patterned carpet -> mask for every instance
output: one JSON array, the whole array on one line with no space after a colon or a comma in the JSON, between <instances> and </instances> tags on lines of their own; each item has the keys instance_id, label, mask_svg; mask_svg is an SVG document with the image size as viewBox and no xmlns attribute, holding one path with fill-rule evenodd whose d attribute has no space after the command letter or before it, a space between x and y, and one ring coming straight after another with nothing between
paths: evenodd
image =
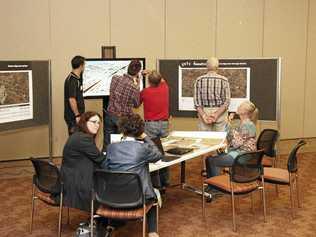
<instances>
[{"instance_id":1,"label":"patterned carpet","mask_svg":"<svg viewBox=\"0 0 316 237\"><path fill-rule=\"evenodd\" d=\"M237 234L232 231L230 200L228 195L221 197L206 205L206 212L207 218L205 222L202 221L201 200L196 194L185 191L177 187L169 188L164 201L163 206L160 210L159 231L161 237L222 237L239 236L248 237L252 236L291 237L297 236L304 237L316 237L316 178L314 174L316 167L315 153L306 153L300 156L301 191L303 198L303 207L296 210L296 215L293 220L290 215L289 194L289 187L279 187L279 196L277 196L273 185L266 185L268 190L267 195L268 210L267 223L264 223L259 193L255 195L255 213L252 215L250 197L240 197L237 215ZM28 234L29 227L31 192L31 166L15 168L13 175L0 175L0 207L1 211L0 222L0 236L32 236L36 237L57 236L57 221L58 209L46 206L38 201L34 222L33 234ZM62 236L74 236L74 232L79 223L88 219L89 215L72 208L70 212L71 218L70 225L66 225L66 218L64 218ZM141 236L141 221L131 221L126 225L115 231L114 236L132 237ZM188 183L200 186L200 161L196 159L187 163L187 179ZM178 182L179 167L172 167L172 183ZM4 174L9 168L0 166L0 173ZM286 157L282 157L284 166Z\"/></svg>"}]
</instances>

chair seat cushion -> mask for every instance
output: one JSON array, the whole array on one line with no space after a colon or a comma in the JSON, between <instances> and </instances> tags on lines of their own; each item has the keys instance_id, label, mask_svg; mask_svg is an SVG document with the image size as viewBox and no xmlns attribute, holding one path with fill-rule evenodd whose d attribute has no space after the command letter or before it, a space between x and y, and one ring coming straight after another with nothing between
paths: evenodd
<instances>
[{"instance_id":1,"label":"chair seat cushion","mask_svg":"<svg viewBox=\"0 0 316 237\"><path fill-rule=\"evenodd\" d=\"M273 165L273 159L275 158L269 158L271 157L264 156L262 160L262 165L265 167L272 167Z\"/></svg>"},{"instance_id":2,"label":"chair seat cushion","mask_svg":"<svg viewBox=\"0 0 316 237\"><path fill-rule=\"evenodd\" d=\"M39 190L36 194L36 197L40 200L44 202L49 205L58 206L59 204L59 202L56 202L51 196L51 194L42 192L40 191Z\"/></svg>"},{"instance_id":3,"label":"chair seat cushion","mask_svg":"<svg viewBox=\"0 0 316 237\"><path fill-rule=\"evenodd\" d=\"M204 182L208 184L218 188L222 190L227 192L231 192L230 181L230 176L228 175L221 175L219 176L212 177L210 178L205 180ZM234 193L237 194L247 193L252 191L258 188L258 184L257 181L253 181L255 182L247 183L234 183L233 181L233 185Z\"/></svg>"},{"instance_id":4,"label":"chair seat cushion","mask_svg":"<svg viewBox=\"0 0 316 237\"><path fill-rule=\"evenodd\" d=\"M142 218L143 216L143 207L142 207L135 209L115 209L102 205L97 209L96 214L101 216L116 219L135 219ZM147 213L154 204L149 204L147 205L146 206L146 213Z\"/></svg>"},{"instance_id":5,"label":"chair seat cushion","mask_svg":"<svg viewBox=\"0 0 316 237\"><path fill-rule=\"evenodd\" d=\"M264 170L264 178L266 182L273 182L280 183L289 184L289 174L287 170L279 168L275 168L265 167Z\"/></svg>"}]
</instances>

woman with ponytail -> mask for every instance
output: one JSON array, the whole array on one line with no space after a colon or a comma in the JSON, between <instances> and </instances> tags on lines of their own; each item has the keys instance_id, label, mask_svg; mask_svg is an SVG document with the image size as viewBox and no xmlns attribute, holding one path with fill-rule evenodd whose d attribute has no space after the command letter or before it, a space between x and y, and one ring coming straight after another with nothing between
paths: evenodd
<instances>
[{"instance_id":1,"label":"woman with ponytail","mask_svg":"<svg viewBox=\"0 0 316 237\"><path fill-rule=\"evenodd\" d=\"M256 150L256 124L258 117L258 110L252 102L248 101L242 102L237 109L237 113L240 118L240 125L236 128L228 128L227 141L228 149L228 153L223 153L217 156L213 157L208 157L206 160L207 178L219 175L221 167L228 167L232 166L234 159L239 155L245 152L250 152Z\"/></svg>"}]
</instances>

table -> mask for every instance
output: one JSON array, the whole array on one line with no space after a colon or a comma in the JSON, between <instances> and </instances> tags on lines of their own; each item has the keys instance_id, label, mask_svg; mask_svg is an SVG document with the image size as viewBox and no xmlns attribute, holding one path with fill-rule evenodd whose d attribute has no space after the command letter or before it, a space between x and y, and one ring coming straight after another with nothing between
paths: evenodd
<instances>
[{"instance_id":1,"label":"table","mask_svg":"<svg viewBox=\"0 0 316 237\"><path fill-rule=\"evenodd\" d=\"M224 149L226 146L225 142L226 136L226 132L218 132L196 131L172 131L167 138L162 138L162 143L164 150L174 147L178 147L193 148L193 151L183 155L179 158L168 162L161 161L161 160L154 163L149 163L149 168L150 172L153 172L163 168L181 163L180 184L182 188L196 193L202 195L201 190L185 183L185 161L196 158L200 158L204 159L204 156L219 149ZM111 134L111 142L117 142L121 140L122 134ZM206 198L211 199L211 195L204 191ZM201 167L201 171L202 169L205 167Z\"/></svg>"},{"instance_id":2,"label":"table","mask_svg":"<svg viewBox=\"0 0 316 237\"><path fill-rule=\"evenodd\" d=\"M150 172L151 172L189 160L195 158L197 158L221 148L225 148L225 143L224 143L226 136L226 132L219 132L185 131L172 131L166 139L162 139L162 144L165 150L174 147L180 147L193 148L193 151L183 155L179 158L175 160L169 162L159 161L155 163L150 163L149 168Z\"/></svg>"}]
</instances>

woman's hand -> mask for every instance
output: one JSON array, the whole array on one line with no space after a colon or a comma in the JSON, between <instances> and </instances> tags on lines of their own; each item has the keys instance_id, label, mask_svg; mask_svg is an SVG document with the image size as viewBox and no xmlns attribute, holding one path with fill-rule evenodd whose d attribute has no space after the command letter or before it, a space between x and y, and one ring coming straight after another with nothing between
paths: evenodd
<instances>
[{"instance_id":1,"label":"woman's hand","mask_svg":"<svg viewBox=\"0 0 316 237\"><path fill-rule=\"evenodd\" d=\"M147 135L143 132L138 138L142 140L144 140L144 139Z\"/></svg>"}]
</instances>

